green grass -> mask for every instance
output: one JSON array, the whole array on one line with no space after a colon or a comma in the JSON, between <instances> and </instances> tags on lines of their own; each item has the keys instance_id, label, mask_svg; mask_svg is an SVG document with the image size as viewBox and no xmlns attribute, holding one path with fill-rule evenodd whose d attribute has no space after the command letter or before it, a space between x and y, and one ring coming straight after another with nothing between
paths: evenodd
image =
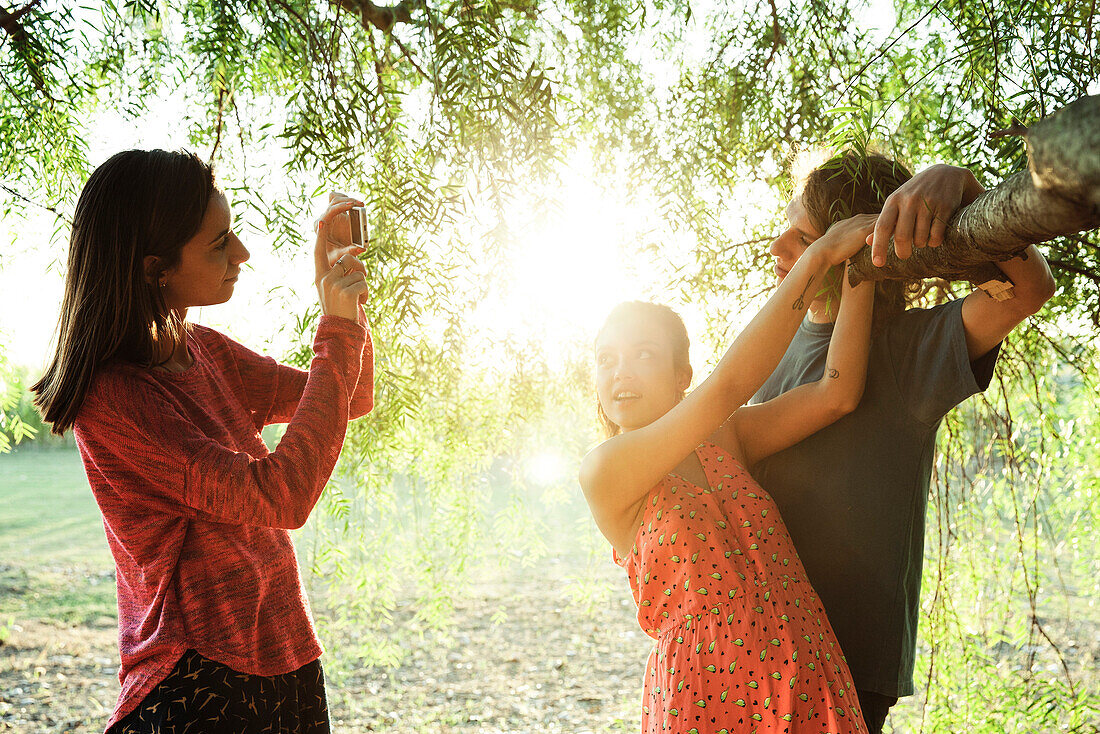
<instances>
[{"instance_id":1,"label":"green grass","mask_svg":"<svg viewBox=\"0 0 1100 734\"><path fill-rule=\"evenodd\" d=\"M0 505L5 509L0 515L0 556L5 564L24 568L43 566L75 566L94 573L113 569L99 511L87 482L79 455L75 450L39 450L26 448L0 456Z\"/></svg>"},{"instance_id":2,"label":"green grass","mask_svg":"<svg viewBox=\"0 0 1100 734\"><path fill-rule=\"evenodd\" d=\"M79 456L75 449L44 450L25 448L0 456L0 536L0 620L6 622L9 618L49 620L70 624L112 623L116 613L116 596L113 572L114 565L108 548L99 511L85 477Z\"/></svg>"},{"instance_id":3,"label":"green grass","mask_svg":"<svg viewBox=\"0 0 1100 734\"><path fill-rule=\"evenodd\" d=\"M10 619L50 621L71 625L96 626L114 626L117 616L116 590L113 573L90 575L67 570L28 569L0 566L0 624Z\"/></svg>"}]
</instances>

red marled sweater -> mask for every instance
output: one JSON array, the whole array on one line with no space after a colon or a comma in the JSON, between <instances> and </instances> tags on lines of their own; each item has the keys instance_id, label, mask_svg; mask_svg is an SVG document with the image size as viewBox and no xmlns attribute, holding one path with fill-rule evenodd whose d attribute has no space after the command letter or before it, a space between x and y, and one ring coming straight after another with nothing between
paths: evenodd
<instances>
[{"instance_id":1,"label":"red marled sweater","mask_svg":"<svg viewBox=\"0 0 1100 734\"><path fill-rule=\"evenodd\" d=\"M295 670L321 656L288 529L301 527L319 498L338 457L349 419L366 414L373 407L373 353L364 324L322 315L314 342L315 355L308 374L254 353L216 331L195 324L188 340L194 364L177 374L117 364L98 373L75 420L74 432L90 483L102 513L117 572L121 693L107 728L134 708L171 670L186 649L248 674L275 675ZM277 450L269 453L258 432L265 424L290 422Z\"/></svg>"}]
</instances>

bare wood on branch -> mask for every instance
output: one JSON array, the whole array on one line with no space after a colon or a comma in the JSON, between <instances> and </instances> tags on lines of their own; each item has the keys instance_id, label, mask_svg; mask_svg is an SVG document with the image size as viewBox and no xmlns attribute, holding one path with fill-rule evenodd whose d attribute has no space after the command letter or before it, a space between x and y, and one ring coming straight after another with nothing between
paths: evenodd
<instances>
[{"instance_id":1,"label":"bare wood on branch","mask_svg":"<svg viewBox=\"0 0 1100 734\"><path fill-rule=\"evenodd\" d=\"M1081 98L1034 126L1027 140L1028 166L1034 185L1039 189L1057 194L1068 200L1091 204L1094 217L1100 205L1100 94ZM1064 232L1073 233L1081 229Z\"/></svg>"},{"instance_id":2,"label":"bare wood on branch","mask_svg":"<svg viewBox=\"0 0 1100 734\"><path fill-rule=\"evenodd\" d=\"M21 8L11 13L0 6L0 26L13 40L13 42L20 43L26 40L26 32L21 23L19 22L22 17L42 3L42 0L33 0Z\"/></svg>"},{"instance_id":3,"label":"bare wood on branch","mask_svg":"<svg viewBox=\"0 0 1100 734\"><path fill-rule=\"evenodd\" d=\"M1014 119L1012 124L1007 128L991 132L988 137L990 140L1006 137L1026 137L1028 130L1028 126L1024 125L1021 121Z\"/></svg>"},{"instance_id":4,"label":"bare wood on branch","mask_svg":"<svg viewBox=\"0 0 1100 734\"><path fill-rule=\"evenodd\" d=\"M26 30L20 21L21 18L41 4L43 0L33 0L14 12L9 12L0 6L0 27L8 34L15 49L22 55L37 90L47 98L53 101L46 88L46 82L41 69L36 66L29 48L30 42Z\"/></svg>"},{"instance_id":5,"label":"bare wood on branch","mask_svg":"<svg viewBox=\"0 0 1100 734\"><path fill-rule=\"evenodd\" d=\"M989 279L991 263L1005 261L1017 256L1030 245L1100 227L1100 96L1085 96L1030 127L1027 135L1028 169L1013 175L952 216L940 248L920 248L903 261L889 248L886 264L879 269L871 263L869 247L855 257L849 272L853 285L865 280L914 279L936 276L979 283Z\"/></svg>"},{"instance_id":6,"label":"bare wood on branch","mask_svg":"<svg viewBox=\"0 0 1100 734\"><path fill-rule=\"evenodd\" d=\"M358 14L364 28L369 30L372 26L388 34L397 23L412 23L412 9L420 4L417 0L403 0L394 6L383 6L377 5L371 0L335 0L340 6L349 11Z\"/></svg>"}]
</instances>

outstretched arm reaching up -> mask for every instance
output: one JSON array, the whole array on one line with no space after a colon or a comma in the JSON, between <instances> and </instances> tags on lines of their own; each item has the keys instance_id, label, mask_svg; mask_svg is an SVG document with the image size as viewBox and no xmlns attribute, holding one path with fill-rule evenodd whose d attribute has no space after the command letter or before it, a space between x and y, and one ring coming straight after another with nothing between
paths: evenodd
<instances>
[{"instance_id":1,"label":"outstretched arm reaching up","mask_svg":"<svg viewBox=\"0 0 1100 734\"><path fill-rule=\"evenodd\" d=\"M874 225L875 216L861 215L835 224L806 250L761 310L734 341L712 373L680 403L648 425L611 438L592 450L581 463L580 482L600 529L619 551L629 550L639 506L651 488L697 446L719 428L756 391L776 367L830 267L840 264L863 246Z\"/></svg>"},{"instance_id":2,"label":"outstretched arm reaching up","mask_svg":"<svg viewBox=\"0 0 1100 734\"><path fill-rule=\"evenodd\" d=\"M741 406L718 432L717 441L749 467L764 458L795 444L854 410L861 400L865 384L870 341L875 283L867 281L853 288L844 276L840 309L830 342L823 376L820 380L804 384L763 403Z\"/></svg>"}]
</instances>

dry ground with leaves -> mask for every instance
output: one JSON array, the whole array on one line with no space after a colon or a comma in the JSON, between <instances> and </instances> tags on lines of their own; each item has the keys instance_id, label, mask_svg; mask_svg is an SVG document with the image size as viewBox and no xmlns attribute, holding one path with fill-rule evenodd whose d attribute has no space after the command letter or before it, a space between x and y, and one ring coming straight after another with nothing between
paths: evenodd
<instances>
[{"instance_id":1,"label":"dry ground with leaves","mask_svg":"<svg viewBox=\"0 0 1100 734\"><path fill-rule=\"evenodd\" d=\"M640 684L649 642L636 625L631 599L626 594L583 618L561 602L563 595L549 583L509 584L508 594L484 587L456 604L454 628L446 635L408 635L407 655L396 668L361 668L331 673L327 685L335 732L606 732L638 730ZM74 625L42 619L9 623L0 653L0 732L101 732L118 693L116 626L113 617L103 616L87 623ZM412 618L411 610L398 608L394 619Z\"/></svg>"}]
</instances>

